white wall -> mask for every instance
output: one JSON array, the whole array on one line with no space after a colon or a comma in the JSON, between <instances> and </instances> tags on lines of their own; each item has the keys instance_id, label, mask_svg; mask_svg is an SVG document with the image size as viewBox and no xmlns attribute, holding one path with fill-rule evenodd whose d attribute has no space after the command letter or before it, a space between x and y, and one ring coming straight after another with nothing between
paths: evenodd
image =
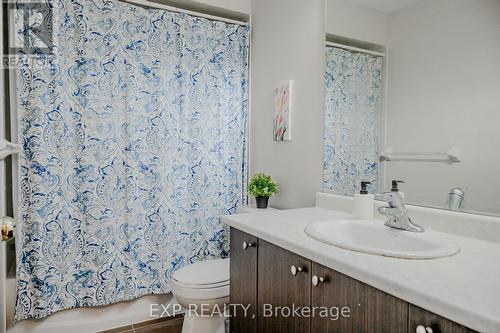
<instances>
[{"instance_id":1,"label":"white wall","mask_svg":"<svg viewBox=\"0 0 500 333\"><path fill-rule=\"evenodd\" d=\"M210 12L210 9L215 10L216 13L223 14L227 12L231 12L249 15L251 10L251 0L147 0L154 2L178 7L183 8L187 8L195 10L198 10L202 12L206 11Z\"/></svg>"},{"instance_id":2,"label":"white wall","mask_svg":"<svg viewBox=\"0 0 500 333\"><path fill-rule=\"evenodd\" d=\"M208 5L214 6L220 8L222 8L233 11L248 14L250 14L251 8L251 0L195 0L194 2L202 3Z\"/></svg>"},{"instance_id":3,"label":"white wall","mask_svg":"<svg viewBox=\"0 0 500 333\"><path fill-rule=\"evenodd\" d=\"M362 6L343 0L326 0L326 33L380 45L386 45L387 41L388 17L386 13L377 10Z\"/></svg>"},{"instance_id":4,"label":"white wall","mask_svg":"<svg viewBox=\"0 0 500 333\"><path fill-rule=\"evenodd\" d=\"M325 37L326 33L375 44L383 45L387 44L387 14L342 0L310 0L306 1L294 0L252 0L251 20L252 28L250 149L250 175L259 172L270 173L279 183L281 192L271 199L271 205L278 208L294 208L314 205L315 192L323 190L323 146ZM272 91L275 84L286 79L293 79L295 96L292 120L292 142L276 143L272 141Z\"/></svg>"},{"instance_id":5,"label":"white wall","mask_svg":"<svg viewBox=\"0 0 500 333\"><path fill-rule=\"evenodd\" d=\"M251 91L250 154L250 173L263 172L271 174L279 183L281 192L271 199L270 205L280 208L314 206L315 192L322 190L323 128L325 52L325 0L253 0L251 16L252 24ZM286 79L294 80L294 96L292 120L292 141L276 143L272 139L272 118L273 106L272 93L274 85Z\"/></svg>"},{"instance_id":6,"label":"white wall","mask_svg":"<svg viewBox=\"0 0 500 333\"><path fill-rule=\"evenodd\" d=\"M499 135L500 115L500 0L420 0L406 8L392 14L389 23L389 72L387 145L397 151L445 151L453 145L460 145L463 150L463 162L452 165L432 163L398 162L387 163L387 178L402 178L408 182L404 187L408 202L434 206L445 204L449 189L456 186L467 187L467 208L474 210L500 214L500 178L498 174L500 167Z\"/></svg>"}]
</instances>

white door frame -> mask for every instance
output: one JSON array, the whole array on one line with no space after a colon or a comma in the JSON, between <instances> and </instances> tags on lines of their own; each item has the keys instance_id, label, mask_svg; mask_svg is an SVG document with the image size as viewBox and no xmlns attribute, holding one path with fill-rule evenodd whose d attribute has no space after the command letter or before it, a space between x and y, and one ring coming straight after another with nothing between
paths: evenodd
<instances>
[{"instance_id":1,"label":"white door frame","mask_svg":"<svg viewBox=\"0 0 500 333\"><path fill-rule=\"evenodd\" d=\"M0 240L0 333L6 333L6 280L7 276L6 265L6 243ZM0 68L0 124L0 137L5 137L4 124L5 126L5 97L4 84L5 76L4 78L3 64ZM6 204L5 199L6 197L5 162L0 160L0 216L4 216L6 212ZM0 24L0 53L2 56L2 63L3 61L3 56L4 52L3 47L3 33L4 35L3 24ZM3 22L3 3L0 7L0 16Z\"/></svg>"}]
</instances>

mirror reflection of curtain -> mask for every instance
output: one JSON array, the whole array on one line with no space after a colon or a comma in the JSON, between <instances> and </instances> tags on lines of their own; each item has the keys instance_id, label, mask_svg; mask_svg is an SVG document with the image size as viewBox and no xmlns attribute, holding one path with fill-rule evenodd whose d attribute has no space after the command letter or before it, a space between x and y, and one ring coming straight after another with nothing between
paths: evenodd
<instances>
[{"instance_id":1,"label":"mirror reflection of curtain","mask_svg":"<svg viewBox=\"0 0 500 333\"><path fill-rule=\"evenodd\" d=\"M228 228L220 220L220 215L233 213L246 197L247 72L248 28L173 12L141 8L116 1L84 1L54 0L54 57L44 63L23 66L17 71L20 139L25 149L20 158L20 201L17 244L18 254L16 319L41 318L58 311L78 307L101 306L150 294L169 293L172 272L188 263L228 255Z\"/></svg>"},{"instance_id":2,"label":"mirror reflection of curtain","mask_svg":"<svg viewBox=\"0 0 500 333\"><path fill-rule=\"evenodd\" d=\"M360 181L372 181L371 192L376 191L378 187L379 157L378 151L380 126L379 121L381 108L383 67L383 58L367 54L357 53L334 47L327 47L326 54L326 71L325 84L326 88L324 154L324 190L343 195L351 195L360 191Z\"/></svg>"}]
</instances>

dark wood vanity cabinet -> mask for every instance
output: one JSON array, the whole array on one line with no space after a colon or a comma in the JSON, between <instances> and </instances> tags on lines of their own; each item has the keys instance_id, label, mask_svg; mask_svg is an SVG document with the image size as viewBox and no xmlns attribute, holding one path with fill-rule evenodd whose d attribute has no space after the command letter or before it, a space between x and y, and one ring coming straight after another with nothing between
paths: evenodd
<instances>
[{"instance_id":1,"label":"dark wood vanity cabinet","mask_svg":"<svg viewBox=\"0 0 500 333\"><path fill-rule=\"evenodd\" d=\"M335 316L328 318L316 317L311 319L311 332L318 333L376 332L391 333L403 333L407 330L408 307L407 303L370 286L321 265L313 263L312 274L323 281L317 286L313 285L311 303L314 306L326 307L337 311ZM343 317L342 310L349 310Z\"/></svg>"},{"instance_id":2,"label":"dark wood vanity cabinet","mask_svg":"<svg viewBox=\"0 0 500 333\"><path fill-rule=\"evenodd\" d=\"M418 325L432 328L434 333L475 333L473 331L347 276L292 253L279 247L232 228L231 235L231 304L251 304L248 316L243 316L243 310L237 310L236 315L230 318L230 333L236 333L386 333L415 333ZM288 310L280 310L285 307L291 309L295 306L316 309L316 316L288 316ZM328 316L319 315L319 308L331 309Z\"/></svg>"}]
</instances>

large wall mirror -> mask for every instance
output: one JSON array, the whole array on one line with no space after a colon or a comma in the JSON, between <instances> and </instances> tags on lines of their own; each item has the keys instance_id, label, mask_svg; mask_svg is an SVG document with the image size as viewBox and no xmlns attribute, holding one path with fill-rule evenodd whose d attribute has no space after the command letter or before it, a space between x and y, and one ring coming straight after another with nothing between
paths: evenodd
<instances>
[{"instance_id":1,"label":"large wall mirror","mask_svg":"<svg viewBox=\"0 0 500 333\"><path fill-rule=\"evenodd\" d=\"M415 0L405 7L387 14L388 44L363 50L362 43L333 40L326 49L327 61L326 75L324 190L348 196L358 192L360 181L372 181L372 193L388 190L393 179L406 181L401 187L407 202L413 204L500 216L500 0Z\"/></svg>"}]
</instances>

